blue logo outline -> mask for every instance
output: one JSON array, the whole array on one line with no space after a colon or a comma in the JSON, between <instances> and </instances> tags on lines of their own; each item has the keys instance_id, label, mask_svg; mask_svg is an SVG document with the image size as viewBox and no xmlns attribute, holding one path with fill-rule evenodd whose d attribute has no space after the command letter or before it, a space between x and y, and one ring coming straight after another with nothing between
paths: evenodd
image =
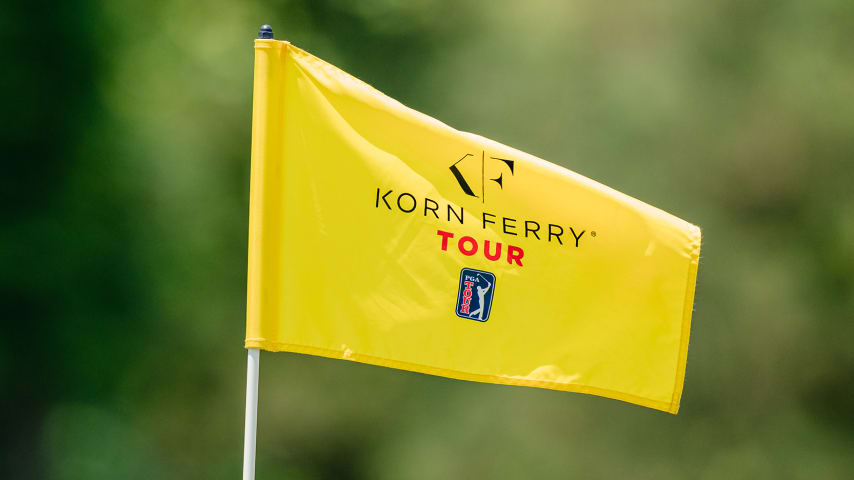
<instances>
[{"instance_id":1,"label":"blue logo outline","mask_svg":"<svg viewBox=\"0 0 854 480\"><path fill-rule=\"evenodd\" d=\"M461 270L458 290L458 294L455 309L455 314L461 318L477 321L482 323L486 322L489 318L494 297L496 282L495 274L481 270L466 267ZM465 313L462 312L466 274L471 278L475 280L475 285L478 291L478 295L471 294L469 298L476 299L478 308L473 312ZM478 285L480 279L484 280L488 285L484 288ZM480 298L487 305L483 310ZM472 316L472 313L479 314L477 318Z\"/></svg>"}]
</instances>

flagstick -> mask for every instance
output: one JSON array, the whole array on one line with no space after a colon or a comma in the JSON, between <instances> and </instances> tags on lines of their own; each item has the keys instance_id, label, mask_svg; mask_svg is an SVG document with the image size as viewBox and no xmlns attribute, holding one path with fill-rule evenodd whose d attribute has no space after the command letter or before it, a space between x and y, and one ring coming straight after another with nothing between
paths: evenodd
<instances>
[{"instance_id":1,"label":"flagstick","mask_svg":"<svg viewBox=\"0 0 854 480\"><path fill-rule=\"evenodd\" d=\"M244 447L243 480L254 480L255 476L256 445L257 423L259 369L260 353L259 348L248 348L247 367L246 408L245 412ZM270 25L265 24L260 27L258 37L260 39L273 39L273 31Z\"/></svg>"},{"instance_id":2,"label":"flagstick","mask_svg":"<svg viewBox=\"0 0 854 480\"><path fill-rule=\"evenodd\" d=\"M258 348L248 348L246 403L245 426L244 457L243 470L243 480L254 480L255 474L256 438L258 389L259 369L260 352Z\"/></svg>"}]
</instances>

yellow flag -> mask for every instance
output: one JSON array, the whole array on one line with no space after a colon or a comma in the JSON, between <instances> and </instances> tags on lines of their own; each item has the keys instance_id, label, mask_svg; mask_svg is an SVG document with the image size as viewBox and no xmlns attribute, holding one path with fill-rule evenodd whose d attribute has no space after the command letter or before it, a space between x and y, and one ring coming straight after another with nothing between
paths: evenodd
<instances>
[{"instance_id":1,"label":"yellow flag","mask_svg":"<svg viewBox=\"0 0 854 480\"><path fill-rule=\"evenodd\" d=\"M359 80L285 41L256 40L252 150L246 347L318 355L479 382L528 386L599 395L677 413L683 385L700 241L699 228L662 211L563 168L491 140L457 130L397 102Z\"/></svg>"}]
</instances>

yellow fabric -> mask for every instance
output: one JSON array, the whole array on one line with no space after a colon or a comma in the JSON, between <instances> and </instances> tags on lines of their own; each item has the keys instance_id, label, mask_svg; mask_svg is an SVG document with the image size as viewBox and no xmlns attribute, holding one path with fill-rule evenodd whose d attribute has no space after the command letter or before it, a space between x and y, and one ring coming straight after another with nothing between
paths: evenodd
<instances>
[{"instance_id":1,"label":"yellow fabric","mask_svg":"<svg viewBox=\"0 0 854 480\"><path fill-rule=\"evenodd\" d=\"M246 347L318 355L473 381L537 387L599 395L676 413L681 399L700 243L699 228L657 209L558 166L477 135L462 132L408 108L348 74L286 42L257 39L253 118ZM487 292L493 298L486 322L460 315L461 271L464 267L495 274ZM501 242L501 257L492 261L483 254L487 239L492 258ZM444 251L442 232L450 232Z\"/></svg>"}]
</instances>

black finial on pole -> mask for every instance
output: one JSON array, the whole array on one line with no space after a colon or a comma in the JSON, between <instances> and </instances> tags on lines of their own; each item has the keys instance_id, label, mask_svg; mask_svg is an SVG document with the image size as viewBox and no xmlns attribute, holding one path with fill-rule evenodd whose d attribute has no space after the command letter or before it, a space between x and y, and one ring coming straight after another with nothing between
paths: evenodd
<instances>
[{"instance_id":1,"label":"black finial on pole","mask_svg":"<svg viewBox=\"0 0 854 480\"><path fill-rule=\"evenodd\" d=\"M259 31L258 38L261 39L272 39L274 38L273 34L273 30L271 26L267 24L261 26Z\"/></svg>"}]
</instances>

